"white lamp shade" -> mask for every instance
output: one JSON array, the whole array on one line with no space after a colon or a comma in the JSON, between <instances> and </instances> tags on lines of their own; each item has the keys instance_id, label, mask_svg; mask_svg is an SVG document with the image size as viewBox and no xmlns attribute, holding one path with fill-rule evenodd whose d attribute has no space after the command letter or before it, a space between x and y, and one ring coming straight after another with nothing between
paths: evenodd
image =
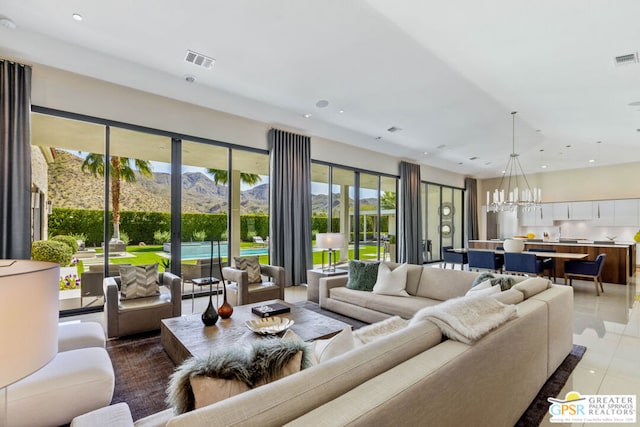
<instances>
[{"instance_id":1,"label":"white lamp shade","mask_svg":"<svg viewBox=\"0 0 640 427\"><path fill-rule=\"evenodd\" d=\"M317 233L316 236L316 247L326 249L340 248L344 246L345 242L344 234L339 233Z\"/></svg>"},{"instance_id":2,"label":"white lamp shade","mask_svg":"<svg viewBox=\"0 0 640 427\"><path fill-rule=\"evenodd\" d=\"M506 239L503 244L504 250L506 252L522 252L524 249L525 245L523 240L513 239Z\"/></svg>"},{"instance_id":3,"label":"white lamp shade","mask_svg":"<svg viewBox=\"0 0 640 427\"><path fill-rule=\"evenodd\" d=\"M58 298L59 290L60 268L57 263L23 260L15 260L11 266L0 266L0 387L5 387L31 374L46 364L58 353ZM9 264L11 260L0 260L4 264Z\"/></svg>"}]
</instances>

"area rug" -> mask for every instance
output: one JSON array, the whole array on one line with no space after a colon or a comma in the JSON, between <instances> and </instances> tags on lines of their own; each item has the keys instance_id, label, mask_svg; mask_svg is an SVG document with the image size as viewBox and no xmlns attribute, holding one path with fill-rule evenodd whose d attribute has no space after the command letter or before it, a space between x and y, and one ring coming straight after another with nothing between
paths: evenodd
<instances>
[{"instance_id":1,"label":"area rug","mask_svg":"<svg viewBox=\"0 0 640 427\"><path fill-rule=\"evenodd\" d=\"M121 339L107 341L107 350L111 357L115 373L115 389L112 403L125 402L129 405L134 421L165 409L166 385L175 367L161 345L159 332L154 332ZM586 351L585 347L574 345L572 351L544 385L532 403L522 416L516 425L520 427L538 426L548 410L549 405L547 397L557 397L569 376ZM340 316L339 320L349 323L355 319ZM356 328L366 324L356 321L360 324ZM313 303L309 303L309 307L314 308ZM322 309L322 314L329 314Z\"/></svg>"}]
</instances>

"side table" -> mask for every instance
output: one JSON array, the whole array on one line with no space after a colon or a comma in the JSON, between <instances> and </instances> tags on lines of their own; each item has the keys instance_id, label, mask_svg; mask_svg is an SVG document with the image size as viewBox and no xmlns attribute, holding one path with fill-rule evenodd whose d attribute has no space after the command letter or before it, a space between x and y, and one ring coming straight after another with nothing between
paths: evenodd
<instances>
[{"instance_id":1,"label":"side table","mask_svg":"<svg viewBox=\"0 0 640 427\"><path fill-rule=\"evenodd\" d=\"M339 269L335 269L335 271L324 271L321 269L312 269L307 271L307 300L319 303L319 282L320 278L348 274L348 270Z\"/></svg>"}]
</instances>

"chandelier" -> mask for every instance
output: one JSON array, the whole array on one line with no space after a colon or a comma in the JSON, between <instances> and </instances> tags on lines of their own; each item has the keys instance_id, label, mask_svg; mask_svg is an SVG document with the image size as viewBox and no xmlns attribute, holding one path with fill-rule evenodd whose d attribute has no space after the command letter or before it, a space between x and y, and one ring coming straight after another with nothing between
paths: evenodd
<instances>
[{"instance_id":1,"label":"chandelier","mask_svg":"<svg viewBox=\"0 0 640 427\"><path fill-rule=\"evenodd\" d=\"M515 151L515 116L517 112L511 112L512 118L512 150L498 187L494 190L492 195L487 190L487 212L516 211L519 207L526 211L530 211L534 210L540 206L541 198L541 188L531 188L519 160L519 155Z\"/></svg>"}]
</instances>

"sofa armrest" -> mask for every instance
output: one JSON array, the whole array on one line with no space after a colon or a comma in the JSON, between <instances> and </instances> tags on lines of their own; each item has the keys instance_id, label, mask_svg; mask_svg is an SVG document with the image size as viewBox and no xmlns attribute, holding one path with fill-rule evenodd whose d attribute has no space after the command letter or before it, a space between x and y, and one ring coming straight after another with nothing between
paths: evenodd
<instances>
[{"instance_id":1,"label":"sofa armrest","mask_svg":"<svg viewBox=\"0 0 640 427\"><path fill-rule=\"evenodd\" d=\"M337 287L342 287L347 285L348 279L348 275L346 274L344 275L325 277L319 279L319 303L322 308L326 308L326 301L329 297L330 289Z\"/></svg>"},{"instance_id":2,"label":"sofa armrest","mask_svg":"<svg viewBox=\"0 0 640 427\"><path fill-rule=\"evenodd\" d=\"M108 337L117 336L118 332L118 317L119 295L119 290L118 285L114 277L106 277L103 281L103 286L105 305L104 309L105 325Z\"/></svg>"},{"instance_id":3,"label":"sofa armrest","mask_svg":"<svg viewBox=\"0 0 640 427\"><path fill-rule=\"evenodd\" d=\"M240 270L233 267L223 267L222 271L224 279L232 282L236 282L240 288L240 286L248 283L248 275L247 271Z\"/></svg>"},{"instance_id":4,"label":"sofa armrest","mask_svg":"<svg viewBox=\"0 0 640 427\"><path fill-rule=\"evenodd\" d=\"M71 427L101 427L105 426L124 427L133 427L134 424L131 412L129 407L125 402L119 403L98 409L92 411L74 418L71 423Z\"/></svg>"},{"instance_id":5,"label":"sofa armrest","mask_svg":"<svg viewBox=\"0 0 640 427\"><path fill-rule=\"evenodd\" d=\"M177 317L181 316L181 310L182 306L181 297L181 289L182 285L180 277L177 276L169 272L160 273L161 280L160 284L164 286L170 290L173 309L173 317Z\"/></svg>"}]
</instances>

